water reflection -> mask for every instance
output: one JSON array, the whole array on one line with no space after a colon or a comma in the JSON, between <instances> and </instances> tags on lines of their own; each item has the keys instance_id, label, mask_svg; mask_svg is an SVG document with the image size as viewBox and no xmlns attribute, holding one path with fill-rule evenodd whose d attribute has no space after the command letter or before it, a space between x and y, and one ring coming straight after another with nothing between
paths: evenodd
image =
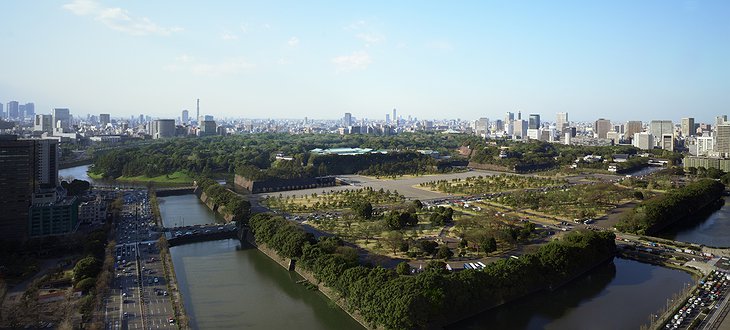
<instances>
[{"instance_id":1,"label":"water reflection","mask_svg":"<svg viewBox=\"0 0 730 330\"><path fill-rule=\"evenodd\" d=\"M605 264L587 275L553 292L544 292L530 296L453 325L450 329L482 329L487 327L491 329L625 329L638 328L648 321L648 317L659 310L672 295L682 290L685 284L693 281L689 274L679 271L623 259L615 259L613 263Z\"/></svg>"},{"instance_id":2,"label":"water reflection","mask_svg":"<svg viewBox=\"0 0 730 330\"><path fill-rule=\"evenodd\" d=\"M710 207L686 221L671 226L665 229L659 236L670 239L686 242L701 244L714 247L730 247L730 235L726 234L730 232L730 207L723 198L715 207Z\"/></svg>"}]
</instances>

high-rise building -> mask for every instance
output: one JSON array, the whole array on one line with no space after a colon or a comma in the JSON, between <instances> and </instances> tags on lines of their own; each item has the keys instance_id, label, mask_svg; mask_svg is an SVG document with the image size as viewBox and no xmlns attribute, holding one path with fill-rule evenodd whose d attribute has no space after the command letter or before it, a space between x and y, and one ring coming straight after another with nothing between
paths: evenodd
<instances>
[{"instance_id":1,"label":"high-rise building","mask_svg":"<svg viewBox=\"0 0 730 330\"><path fill-rule=\"evenodd\" d=\"M189 111L185 109L186 110L182 110L182 116L181 118L182 124L187 124L189 120Z\"/></svg>"},{"instance_id":2,"label":"high-rise building","mask_svg":"<svg viewBox=\"0 0 730 330\"><path fill-rule=\"evenodd\" d=\"M665 150L672 151L673 151L675 146L674 139L674 135L672 134L663 134L659 143L659 147Z\"/></svg>"},{"instance_id":3,"label":"high-rise building","mask_svg":"<svg viewBox=\"0 0 730 330\"><path fill-rule=\"evenodd\" d=\"M167 138L175 136L175 119L158 119L150 122L150 128L149 132L153 139Z\"/></svg>"},{"instance_id":4,"label":"high-rise building","mask_svg":"<svg viewBox=\"0 0 730 330\"><path fill-rule=\"evenodd\" d=\"M49 115L39 114L34 116L34 131L37 131L46 132L52 135L53 131L53 119L52 115Z\"/></svg>"},{"instance_id":5,"label":"high-rise building","mask_svg":"<svg viewBox=\"0 0 730 330\"><path fill-rule=\"evenodd\" d=\"M643 125L641 121L628 121L625 126L625 137L632 140L634 136L635 133L639 133L643 131Z\"/></svg>"},{"instance_id":6,"label":"high-rise building","mask_svg":"<svg viewBox=\"0 0 730 330\"><path fill-rule=\"evenodd\" d=\"M3 103L0 103L0 119L6 118L5 117L4 107Z\"/></svg>"},{"instance_id":7,"label":"high-rise building","mask_svg":"<svg viewBox=\"0 0 730 330\"><path fill-rule=\"evenodd\" d=\"M634 147L644 150L648 150L653 149L654 146L653 135L647 132L638 132L640 133L635 133L633 137L633 143L632 143Z\"/></svg>"},{"instance_id":8,"label":"high-rise building","mask_svg":"<svg viewBox=\"0 0 730 330\"><path fill-rule=\"evenodd\" d=\"M475 123L475 134L479 136L483 136L487 135L489 127L489 119L484 117L478 119Z\"/></svg>"},{"instance_id":9,"label":"high-rise building","mask_svg":"<svg viewBox=\"0 0 730 330\"><path fill-rule=\"evenodd\" d=\"M397 115L397 111L395 107L392 111L392 119L396 128L399 124L399 121Z\"/></svg>"},{"instance_id":10,"label":"high-rise building","mask_svg":"<svg viewBox=\"0 0 730 330\"><path fill-rule=\"evenodd\" d=\"M0 135L0 210L0 240L17 240L22 241L27 238L27 222L33 193L35 148L33 140L17 140L17 136Z\"/></svg>"},{"instance_id":11,"label":"high-rise building","mask_svg":"<svg viewBox=\"0 0 730 330\"><path fill-rule=\"evenodd\" d=\"M63 129L67 129L71 127L70 117L70 113L68 108L54 108L52 111L53 120L53 124L54 130L58 128Z\"/></svg>"},{"instance_id":12,"label":"high-rise building","mask_svg":"<svg viewBox=\"0 0 730 330\"><path fill-rule=\"evenodd\" d=\"M18 118L19 112L19 103L16 101L11 101L7 103L7 118L10 119L14 119Z\"/></svg>"},{"instance_id":13,"label":"high-rise building","mask_svg":"<svg viewBox=\"0 0 730 330\"><path fill-rule=\"evenodd\" d=\"M722 115L720 116L716 116L715 121L715 127L719 126L720 125L725 124L727 121L727 115Z\"/></svg>"},{"instance_id":14,"label":"high-rise building","mask_svg":"<svg viewBox=\"0 0 730 330\"><path fill-rule=\"evenodd\" d=\"M344 114L344 121L343 123L345 127L353 126L352 125L352 116L350 112Z\"/></svg>"},{"instance_id":15,"label":"high-rise building","mask_svg":"<svg viewBox=\"0 0 730 330\"><path fill-rule=\"evenodd\" d=\"M513 138L525 139L527 138L528 122L524 120L519 119L513 121L514 128L513 129Z\"/></svg>"},{"instance_id":16,"label":"high-rise building","mask_svg":"<svg viewBox=\"0 0 730 330\"><path fill-rule=\"evenodd\" d=\"M718 153L724 157L730 156L730 124L721 124L716 127L714 151Z\"/></svg>"},{"instance_id":17,"label":"high-rise building","mask_svg":"<svg viewBox=\"0 0 730 330\"><path fill-rule=\"evenodd\" d=\"M17 241L24 241L29 236L29 216L31 207L37 195L40 201L45 201L47 194L51 196L50 200L55 201L55 193L58 182L58 142L54 140L19 140L13 135L0 135L0 210L0 240Z\"/></svg>"},{"instance_id":18,"label":"high-rise building","mask_svg":"<svg viewBox=\"0 0 730 330\"><path fill-rule=\"evenodd\" d=\"M18 113L17 118L21 119L25 118L25 104L19 104L18 109Z\"/></svg>"},{"instance_id":19,"label":"high-rise building","mask_svg":"<svg viewBox=\"0 0 730 330\"><path fill-rule=\"evenodd\" d=\"M660 147L659 143L662 141L664 134L669 134L674 135L674 126L672 120L652 120L650 123L650 133L652 134L653 140Z\"/></svg>"},{"instance_id":20,"label":"high-rise building","mask_svg":"<svg viewBox=\"0 0 730 330\"><path fill-rule=\"evenodd\" d=\"M390 114L386 114L385 121L386 124L390 124L391 119L390 118Z\"/></svg>"},{"instance_id":21,"label":"high-rise building","mask_svg":"<svg viewBox=\"0 0 730 330\"><path fill-rule=\"evenodd\" d=\"M558 132L562 132L569 124L568 117L568 113L564 112L559 112L558 114L557 112L556 125L556 129Z\"/></svg>"},{"instance_id":22,"label":"high-rise building","mask_svg":"<svg viewBox=\"0 0 730 330\"><path fill-rule=\"evenodd\" d=\"M681 121L681 132L683 137L687 137L696 135L694 118L690 117L686 118L682 118Z\"/></svg>"},{"instance_id":23,"label":"high-rise building","mask_svg":"<svg viewBox=\"0 0 730 330\"><path fill-rule=\"evenodd\" d=\"M607 138L607 134L611 129L611 121L606 119L600 118L594 122L594 128L593 126L594 133L596 137L604 139Z\"/></svg>"},{"instance_id":24,"label":"high-rise building","mask_svg":"<svg viewBox=\"0 0 730 330\"><path fill-rule=\"evenodd\" d=\"M700 136L696 138L696 155L701 156L706 156L710 153L714 151L714 141L713 137L707 136Z\"/></svg>"},{"instance_id":25,"label":"high-rise building","mask_svg":"<svg viewBox=\"0 0 730 330\"><path fill-rule=\"evenodd\" d=\"M200 116L200 101L201 100L197 99L196 104L196 120L199 120Z\"/></svg>"},{"instance_id":26,"label":"high-rise building","mask_svg":"<svg viewBox=\"0 0 730 330\"><path fill-rule=\"evenodd\" d=\"M99 116L99 120L101 127L106 127L110 122L111 124L110 115L110 114L100 114Z\"/></svg>"},{"instance_id":27,"label":"high-rise building","mask_svg":"<svg viewBox=\"0 0 730 330\"><path fill-rule=\"evenodd\" d=\"M35 114L35 110L34 103L30 102L25 104L25 117L28 118L32 118Z\"/></svg>"},{"instance_id":28,"label":"high-rise building","mask_svg":"<svg viewBox=\"0 0 730 330\"><path fill-rule=\"evenodd\" d=\"M529 116L528 129L538 129L541 127L540 116L539 114L530 114Z\"/></svg>"},{"instance_id":29,"label":"high-rise building","mask_svg":"<svg viewBox=\"0 0 730 330\"><path fill-rule=\"evenodd\" d=\"M218 134L216 129L217 125L215 121L211 120L205 120L201 122L200 127L200 136L210 136Z\"/></svg>"}]
</instances>

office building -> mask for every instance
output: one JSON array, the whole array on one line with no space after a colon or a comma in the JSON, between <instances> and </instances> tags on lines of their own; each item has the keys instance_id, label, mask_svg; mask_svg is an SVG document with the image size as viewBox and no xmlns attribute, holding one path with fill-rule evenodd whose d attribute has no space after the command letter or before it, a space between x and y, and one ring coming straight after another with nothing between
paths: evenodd
<instances>
[{"instance_id":1,"label":"office building","mask_svg":"<svg viewBox=\"0 0 730 330\"><path fill-rule=\"evenodd\" d=\"M390 119L390 114L386 114L385 121L386 124L390 124L391 118Z\"/></svg>"},{"instance_id":2,"label":"office building","mask_svg":"<svg viewBox=\"0 0 730 330\"><path fill-rule=\"evenodd\" d=\"M644 150L648 150L653 149L654 145L653 135L649 133L645 132L640 132L634 134L632 141L633 146L640 149Z\"/></svg>"},{"instance_id":3,"label":"office building","mask_svg":"<svg viewBox=\"0 0 730 330\"><path fill-rule=\"evenodd\" d=\"M175 136L175 119L159 119L151 122L150 124L150 128L149 132L153 139L167 138Z\"/></svg>"},{"instance_id":4,"label":"office building","mask_svg":"<svg viewBox=\"0 0 730 330\"><path fill-rule=\"evenodd\" d=\"M559 112L558 114L557 112L556 123L556 129L558 132L562 132L563 130L569 126L568 115L568 113L563 112Z\"/></svg>"},{"instance_id":5,"label":"office building","mask_svg":"<svg viewBox=\"0 0 730 330\"><path fill-rule=\"evenodd\" d=\"M489 118L483 117L475 121L475 133L476 135L484 137L488 135L489 127Z\"/></svg>"},{"instance_id":6,"label":"office building","mask_svg":"<svg viewBox=\"0 0 730 330\"><path fill-rule=\"evenodd\" d=\"M595 137L604 139L607 138L607 134L611 129L611 124L610 120L609 120L601 118L597 120L594 123L593 129Z\"/></svg>"},{"instance_id":7,"label":"office building","mask_svg":"<svg viewBox=\"0 0 730 330\"><path fill-rule=\"evenodd\" d=\"M690 117L688 118L682 118L681 121L681 132L683 137L695 136L696 135L694 118Z\"/></svg>"},{"instance_id":8,"label":"office building","mask_svg":"<svg viewBox=\"0 0 730 330\"><path fill-rule=\"evenodd\" d=\"M640 121L628 121L625 125L625 137L628 139L632 140L634 136L635 133L638 133L643 132L643 123Z\"/></svg>"},{"instance_id":9,"label":"office building","mask_svg":"<svg viewBox=\"0 0 730 330\"><path fill-rule=\"evenodd\" d=\"M716 116L715 121L715 127L719 126L720 125L725 124L727 121L727 115L722 115L720 116Z\"/></svg>"},{"instance_id":10,"label":"office building","mask_svg":"<svg viewBox=\"0 0 730 330\"><path fill-rule=\"evenodd\" d=\"M54 131L62 132L71 128L71 123L70 112L68 108L54 108L52 111Z\"/></svg>"},{"instance_id":11,"label":"office building","mask_svg":"<svg viewBox=\"0 0 730 330\"><path fill-rule=\"evenodd\" d=\"M45 132L49 134L53 134L53 119L52 115L47 115L39 114L34 116L34 131Z\"/></svg>"},{"instance_id":12,"label":"office building","mask_svg":"<svg viewBox=\"0 0 730 330\"><path fill-rule=\"evenodd\" d=\"M52 202L40 203L34 203L29 212L28 229L29 227L29 235L31 238L55 235L61 235L75 232L79 225L78 216L79 202L77 197L73 196Z\"/></svg>"},{"instance_id":13,"label":"office building","mask_svg":"<svg viewBox=\"0 0 730 330\"><path fill-rule=\"evenodd\" d=\"M395 127L398 127L399 123L399 121L397 115L397 111L395 107L392 111L392 118Z\"/></svg>"},{"instance_id":14,"label":"office building","mask_svg":"<svg viewBox=\"0 0 730 330\"><path fill-rule=\"evenodd\" d=\"M11 101L7 103L7 118L10 119L17 119L19 114L19 103L16 101Z\"/></svg>"},{"instance_id":15,"label":"office building","mask_svg":"<svg viewBox=\"0 0 730 330\"><path fill-rule=\"evenodd\" d=\"M663 134L661 140L659 144L659 147L665 150L672 151L673 151L675 146L674 139L674 135L672 134Z\"/></svg>"},{"instance_id":16,"label":"office building","mask_svg":"<svg viewBox=\"0 0 730 330\"><path fill-rule=\"evenodd\" d=\"M111 123L110 116L110 114L100 114L99 117L100 126L102 127L106 127L107 125Z\"/></svg>"},{"instance_id":17,"label":"office building","mask_svg":"<svg viewBox=\"0 0 730 330\"><path fill-rule=\"evenodd\" d=\"M352 126L352 117L351 113L345 113L344 115L344 119L343 123L345 127L349 127Z\"/></svg>"},{"instance_id":18,"label":"office building","mask_svg":"<svg viewBox=\"0 0 730 330\"><path fill-rule=\"evenodd\" d=\"M15 241L23 241L29 237L29 222L32 206L36 202L43 203L56 202L56 191L58 183L58 142L54 140L19 140L13 135L0 135L0 211L0 240Z\"/></svg>"},{"instance_id":19,"label":"office building","mask_svg":"<svg viewBox=\"0 0 730 330\"><path fill-rule=\"evenodd\" d=\"M189 111L187 110L182 110L182 114L181 119L182 124L187 124L189 121Z\"/></svg>"},{"instance_id":20,"label":"office building","mask_svg":"<svg viewBox=\"0 0 730 330\"><path fill-rule=\"evenodd\" d=\"M707 136L700 136L696 138L696 155L701 156L706 156L714 151L714 141L713 137Z\"/></svg>"},{"instance_id":21,"label":"office building","mask_svg":"<svg viewBox=\"0 0 730 330\"><path fill-rule=\"evenodd\" d=\"M217 130L216 129L217 125L215 121L211 120L205 120L203 121L202 121L199 128L200 128L199 133L200 136L212 136L217 134Z\"/></svg>"},{"instance_id":22,"label":"office building","mask_svg":"<svg viewBox=\"0 0 730 330\"><path fill-rule=\"evenodd\" d=\"M540 116L539 114L530 114L529 116L528 129L538 129L541 127Z\"/></svg>"},{"instance_id":23,"label":"office building","mask_svg":"<svg viewBox=\"0 0 730 330\"><path fill-rule=\"evenodd\" d=\"M513 121L513 135L512 135L514 139L526 139L527 137L528 123L527 121L518 119Z\"/></svg>"},{"instance_id":24,"label":"office building","mask_svg":"<svg viewBox=\"0 0 730 330\"><path fill-rule=\"evenodd\" d=\"M3 103L0 103L0 119L6 118L5 117L4 107Z\"/></svg>"},{"instance_id":25,"label":"office building","mask_svg":"<svg viewBox=\"0 0 730 330\"><path fill-rule=\"evenodd\" d=\"M30 102L25 104L25 113L24 118L32 118L35 114L35 108L34 103Z\"/></svg>"},{"instance_id":26,"label":"office building","mask_svg":"<svg viewBox=\"0 0 730 330\"><path fill-rule=\"evenodd\" d=\"M721 157L730 157L730 123L726 124L722 124L717 126L715 132L714 151L720 154Z\"/></svg>"},{"instance_id":27,"label":"office building","mask_svg":"<svg viewBox=\"0 0 730 330\"><path fill-rule=\"evenodd\" d=\"M650 123L650 132L655 143L659 144L665 134L669 134L673 135L674 131L674 126L672 120L652 120Z\"/></svg>"}]
</instances>

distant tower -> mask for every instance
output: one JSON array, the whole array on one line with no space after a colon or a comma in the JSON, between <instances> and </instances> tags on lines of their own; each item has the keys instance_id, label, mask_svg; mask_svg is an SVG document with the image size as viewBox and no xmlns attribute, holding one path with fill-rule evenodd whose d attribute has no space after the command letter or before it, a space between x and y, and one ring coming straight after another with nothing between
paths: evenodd
<instances>
[{"instance_id":1,"label":"distant tower","mask_svg":"<svg viewBox=\"0 0 730 330\"><path fill-rule=\"evenodd\" d=\"M398 126L399 122L398 120L396 108L394 108L392 112L392 119L395 124L395 126Z\"/></svg>"},{"instance_id":2,"label":"distant tower","mask_svg":"<svg viewBox=\"0 0 730 330\"><path fill-rule=\"evenodd\" d=\"M196 112L196 119L197 121L200 116L199 109L200 111L199 104L199 99L197 99Z\"/></svg>"}]
</instances>

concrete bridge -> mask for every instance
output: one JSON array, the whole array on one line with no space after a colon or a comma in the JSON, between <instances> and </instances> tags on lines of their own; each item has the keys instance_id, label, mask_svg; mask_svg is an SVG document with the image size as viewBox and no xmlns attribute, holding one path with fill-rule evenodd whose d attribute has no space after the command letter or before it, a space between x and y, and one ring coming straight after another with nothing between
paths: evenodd
<instances>
[{"instance_id":1,"label":"concrete bridge","mask_svg":"<svg viewBox=\"0 0 730 330\"><path fill-rule=\"evenodd\" d=\"M165 228L163 230L170 247L197 242L234 238L241 239L247 230L247 227L239 227L234 223L227 224L210 224L179 227Z\"/></svg>"}]
</instances>

